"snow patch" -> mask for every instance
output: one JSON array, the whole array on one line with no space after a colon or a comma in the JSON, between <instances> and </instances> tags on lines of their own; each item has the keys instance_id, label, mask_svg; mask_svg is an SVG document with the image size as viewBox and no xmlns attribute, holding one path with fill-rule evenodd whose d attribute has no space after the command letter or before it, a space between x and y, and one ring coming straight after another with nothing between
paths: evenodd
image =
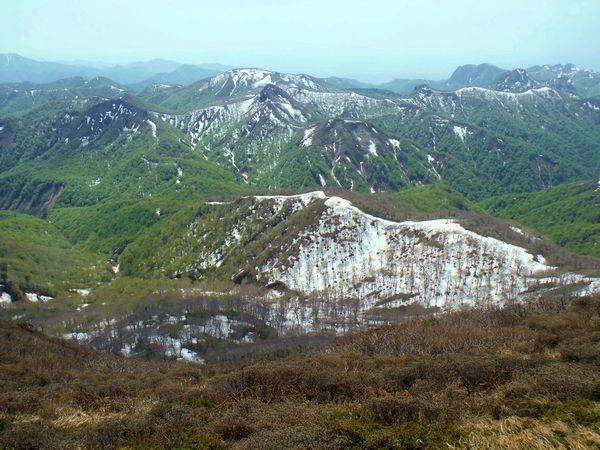
<instances>
[{"instance_id":1,"label":"snow patch","mask_svg":"<svg viewBox=\"0 0 600 450\"><path fill-rule=\"evenodd\" d=\"M316 127L312 127L305 130L304 133L303 137L300 143L303 146L308 146L312 145L312 137Z\"/></svg>"},{"instance_id":2,"label":"snow patch","mask_svg":"<svg viewBox=\"0 0 600 450\"><path fill-rule=\"evenodd\" d=\"M46 302L53 299L53 297L47 296L42 295L34 292L25 292L26 298L31 302L38 302L38 301L42 302Z\"/></svg>"},{"instance_id":3,"label":"snow patch","mask_svg":"<svg viewBox=\"0 0 600 450\"><path fill-rule=\"evenodd\" d=\"M81 289L70 289L71 292L74 292L84 297L88 296L91 291L91 288L85 288Z\"/></svg>"},{"instance_id":4,"label":"snow patch","mask_svg":"<svg viewBox=\"0 0 600 450\"><path fill-rule=\"evenodd\" d=\"M456 126L456 124L453 128L454 133L460 138L463 143L464 143L466 138L469 133L468 132L467 127L463 126Z\"/></svg>"},{"instance_id":5,"label":"snow patch","mask_svg":"<svg viewBox=\"0 0 600 450\"><path fill-rule=\"evenodd\" d=\"M368 149L369 153L375 156L378 156L376 144L371 140L370 139Z\"/></svg>"},{"instance_id":6,"label":"snow patch","mask_svg":"<svg viewBox=\"0 0 600 450\"><path fill-rule=\"evenodd\" d=\"M150 125L152 131L152 135L155 139L157 136L157 128L156 124L152 121L148 119L148 120L145 121Z\"/></svg>"}]
</instances>

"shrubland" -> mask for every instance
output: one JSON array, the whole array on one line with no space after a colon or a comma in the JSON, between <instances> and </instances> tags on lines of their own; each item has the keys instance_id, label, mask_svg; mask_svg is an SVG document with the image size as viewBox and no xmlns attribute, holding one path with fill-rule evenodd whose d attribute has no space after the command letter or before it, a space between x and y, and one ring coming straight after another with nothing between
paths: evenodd
<instances>
[{"instance_id":1,"label":"shrubland","mask_svg":"<svg viewBox=\"0 0 600 450\"><path fill-rule=\"evenodd\" d=\"M464 310L366 330L337 338L324 347L287 352L232 362L197 364L169 361L140 361L97 351L43 335L27 323L0 322L0 445L12 448L397 448L594 448L600 440L600 297L570 298L558 296L486 310Z\"/></svg>"}]
</instances>

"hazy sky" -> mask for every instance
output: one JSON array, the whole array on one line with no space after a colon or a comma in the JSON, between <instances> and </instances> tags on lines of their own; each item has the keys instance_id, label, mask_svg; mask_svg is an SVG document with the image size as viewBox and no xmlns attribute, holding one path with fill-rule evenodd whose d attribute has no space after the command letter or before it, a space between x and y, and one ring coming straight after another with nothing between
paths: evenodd
<instances>
[{"instance_id":1,"label":"hazy sky","mask_svg":"<svg viewBox=\"0 0 600 450\"><path fill-rule=\"evenodd\" d=\"M0 20L0 53L15 52L31 58L50 60L91 60L118 63L156 58L163 58L192 63L215 62L237 66L261 67L283 71L311 73L317 75L344 75L372 81L382 81L396 77L422 75L444 78L459 64L486 62L509 68L545 63L572 63L600 71L600 0L247 0L2 0Z\"/></svg>"}]
</instances>

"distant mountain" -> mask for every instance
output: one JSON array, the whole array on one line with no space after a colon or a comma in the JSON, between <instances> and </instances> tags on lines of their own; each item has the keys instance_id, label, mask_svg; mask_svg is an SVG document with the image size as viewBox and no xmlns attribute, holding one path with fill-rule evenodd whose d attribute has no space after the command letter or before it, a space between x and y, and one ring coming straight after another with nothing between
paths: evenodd
<instances>
[{"instance_id":1,"label":"distant mountain","mask_svg":"<svg viewBox=\"0 0 600 450\"><path fill-rule=\"evenodd\" d=\"M466 65L460 66L456 69L448 80L407 79L401 78L392 80L392 81L378 85L378 88L391 91L401 95L407 95L411 93L420 86L425 85L439 91L449 91L463 87L472 86L488 87L493 85L498 79L506 71L490 64L481 64L477 65Z\"/></svg>"},{"instance_id":2,"label":"distant mountain","mask_svg":"<svg viewBox=\"0 0 600 450\"><path fill-rule=\"evenodd\" d=\"M330 84L342 88L347 89L360 88L365 89L378 88L382 86L370 83L362 82L354 79L339 77L328 77L323 79L326 82Z\"/></svg>"},{"instance_id":3,"label":"distant mountain","mask_svg":"<svg viewBox=\"0 0 600 450\"><path fill-rule=\"evenodd\" d=\"M143 81L135 85L136 88L144 88L155 84L176 85L185 86L206 78L212 77L222 72L221 70L209 69L196 65L184 64L169 72L158 73Z\"/></svg>"},{"instance_id":4,"label":"distant mountain","mask_svg":"<svg viewBox=\"0 0 600 450\"><path fill-rule=\"evenodd\" d=\"M402 95L410 94L418 85L426 85L437 88L442 89L444 88L445 81L437 81L421 79L395 79L389 82L376 84L359 81L354 79L337 77L330 77L326 78L323 78L324 81L333 86L351 90L365 90L374 89L391 92Z\"/></svg>"},{"instance_id":5,"label":"distant mountain","mask_svg":"<svg viewBox=\"0 0 600 450\"><path fill-rule=\"evenodd\" d=\"M436 89L443 90L445 89L445 81L437 81L421 79L396 79L389 82L382 84L377 87L388 90L396 93L402 95L406 95L412 93L418 86L422 85L426 85Z\"/></svg>"},{"instance_id":6,"label":"distant mountain","mask_svg":"<svg viewBox=\"0 0 600 450\"><path fill-rule=\"evenodd\" d=\"M64 78L81 77L88 79L99 76L109 78L121 84L130 85L147 81L146 85L152 84L155 80L149 80L158 75L156 82L162 82L169 83L168 78L184 81L176 84L187 84L220 73L228 68L217 64L210 64L194 66L182 64L174 61L158 59L140 62L136 62L110 67L75 65L63 63L37 61L15 54L2 54L0 58L0 83L19 83L23 82L44 83L50 83ZM196 73L190 67L195 67Z\"/></svg>"},{"instance_id":7,"label":"distant mountain","mask_svg":"<svg viewBox=\"0 0 600 450\"><path fill-rule=\"evenodd\" d=\"M38 61L21 56L17 54L2 54L0 57L0 83L26 82L43 83L49 83L64 78L79 76L88 78L94 76L100 72L96 69L81 66L74 66L61 63L47 62Z\"/></svg>"},{"instance_id":8,"label":"distant mountain","mask_svg":"<svg viewBox=\"0 0 600 450\"><path fill-rule=\"evenodd\" d=\"M558 64L552 65L534 66L526 69L534 78L551 86L568 92L575 93L580 96L585 97L596 98L600 98L600 73L580 68L572 64Z\"/></svg>"},{"instance_id":9,"label":"distant mountain","mask_svg":"<svg viewBox=\"0 0 600 450\"><path fill-rule=\"evenodd\" d=\"M421 84L407 97L375 89L345 89L309 75L278 73L264 69L233 69L184 87L168 87L156 84L133 96L119 84L106 78L74 78L44 85L25 83L0 86L0 207L43 215L55 200L62 206L86 205L115 196L175 195L184 189L191 196L200 185L208 191L206 171L218 175L210 182L221 189L274 188L333 187L362 192L395 191L408 186L444 181L472 201L503 193L532 191L565 182L594 177L600 168L600 103L540 84L532 87L526 71L505 72L499 85L487 87L465 87L446 93Z\"/></svg>"},{"instance_id":10,"label":"distant mountain","mask_svg":"<svg viewBox=\"0 0 600 450\"><path fill-rule=\"evenodd\" d=\"M0 86L0 113L8 115L21 115L33 109L51 103L55 106L60 103L70 104L78 99L88 99L92 97L107 98L113 98L121 96L125 93L125 87L105 77L97 77L87 80L81 77L75 77L58 80L54 82L39 84L29 82L5 84Z\"/></svg>"},{"instance_id":11,"label":"distant mountain","mask_svg":"<svg viewBox=\"0 0 600 450\"><path fill-rule=\"evenodd\" d=\"M528 68L527 71L538 80L542 82L546 82L558 78L566 77L570 79L582 70L573 64L557 64L555 65L539 65Z\"/></svg>"},{"instance_id":12,"label":"distant mountain","mask_svg":"<svg viewBox=\"0 0 600 450\"><path fill-rule=\"evenodd\" d=\"M141 97L162 107L177 111L182 111L199 108L225 100L238 99L248 95L259 93L266 86L274 84L287 89L304 90L326 92L343 90L329 84L325 81L308 75L300 74L287 74L256 68L242 68L232 70L208 79L202 80L182 88L168 90L169 97L165 97L164 89L159 89L158 96L155 89L142 93Z\"/></svg>"},{"instance_id":13,"label":"distant mountain","mask_svg":"<svg viewBox=\"0 0 600 450\"><path fill-rule=\"evenodd\" d=\"M99 74L123 84L133 84L144 80L158 73L171 72L179 68L181 64L173 61L158 59L153 59L153 60L142 62L134 62L123 65L117 65L111 68L99 70Z\"/></svg>"},{"instance_id":14,"label":"distant mountain","mask_svg":"<svg viewBox=\"0 0 600 450\"><path fill-rule=\"evenodd\" d=\"M455 87L474 86L487 86L495 82L495 81L507 71L496 66L483 63L485 64L473 65L464 65L457 68L446 82L447 86Z\"/></svg>"}]
</instances>

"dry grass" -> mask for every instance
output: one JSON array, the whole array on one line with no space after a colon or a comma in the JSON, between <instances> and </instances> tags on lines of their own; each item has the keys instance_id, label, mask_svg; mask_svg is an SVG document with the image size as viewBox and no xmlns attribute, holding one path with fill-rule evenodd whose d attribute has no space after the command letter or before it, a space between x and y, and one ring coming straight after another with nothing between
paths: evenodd
<instances>
[{"instance_id":1,"label":"dry grass","mask_svg":"<svg viewBox=\"0 0 600 450\"><path fill-rule=\"evenodd\" d=\"M473 423L471 428L477 431L469 432L461 442L461 447L471 449L491 450L496 449L559 449L582 450L600 447L600 432L596 429L579 425L569 426L559 421L545 422L515 417L511 417L500 421L480 420Z\"/></svg>"},{"instance_id":2,"label":"dry grass","mask_svg":"<svg viewBox=\"0 0 600 450\"><path fill-rule=\"evenodd\" d=\"M463 312L376 329L341 338L327 350L273 361L251 360L243 362L200 365L172 362L143 362L96 351L43 335L29 327L0 321L0 448L441 448L598 448L600 423L600 319L600 299L590 298L556 305L536 304L485 312Z\"/></svg>"}]
</instances>

